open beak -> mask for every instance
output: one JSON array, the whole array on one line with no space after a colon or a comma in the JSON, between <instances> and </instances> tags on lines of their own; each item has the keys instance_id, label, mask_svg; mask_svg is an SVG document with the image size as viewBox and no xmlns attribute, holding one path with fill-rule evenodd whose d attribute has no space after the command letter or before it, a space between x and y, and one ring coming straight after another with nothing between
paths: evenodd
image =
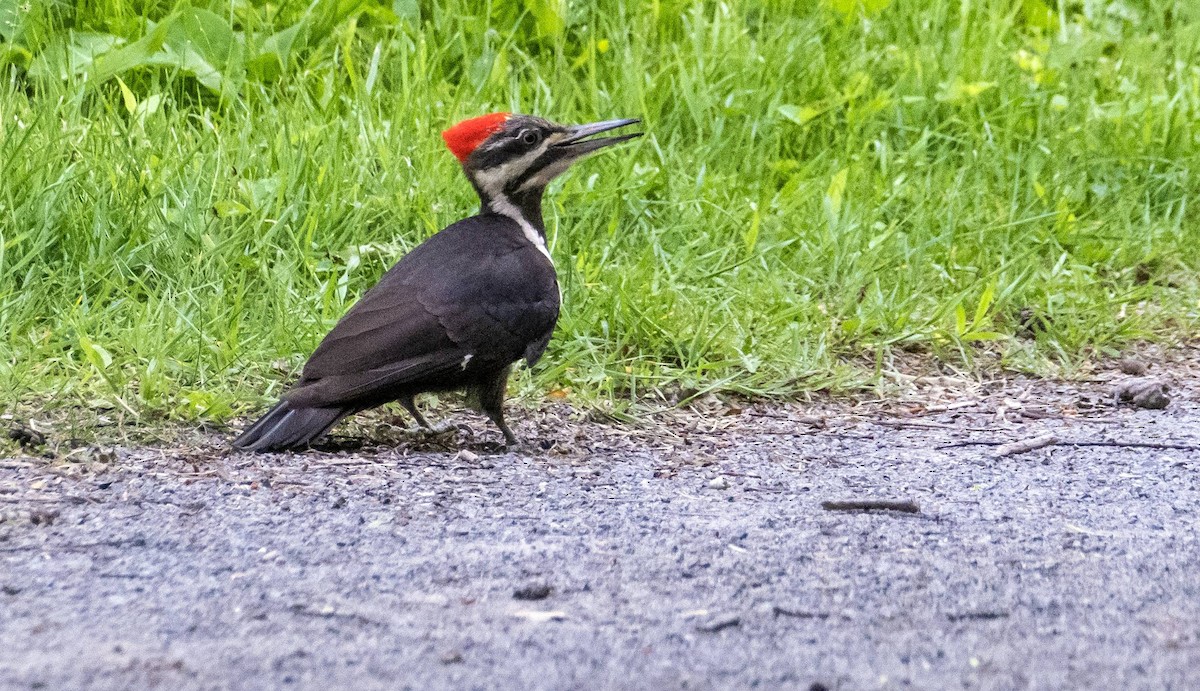
<instances>
[{"instance_id":1,"label":"open beak","mask_svg":"<svg viewBox=\"0 0 1200 691\"><path fill-rule=\"evenodd\" d=\"M639 123L641 119L619 119L599 122L583 125L572 126L567 129L567 136L553 145L554 147L562 149L574 156L581 156L611 145L620 143L640 136L644 133L637 132L611 137L588 139L594 135L630 125Z\"/></svg>"}]
</instances>

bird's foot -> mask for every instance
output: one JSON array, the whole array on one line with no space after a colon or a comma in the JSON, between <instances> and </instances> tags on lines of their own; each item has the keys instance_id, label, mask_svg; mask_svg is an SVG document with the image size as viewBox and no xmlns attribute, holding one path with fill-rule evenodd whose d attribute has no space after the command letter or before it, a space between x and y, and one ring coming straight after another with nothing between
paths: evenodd
<instances>
[{"instance_id":1,"label":"bird's foot","mask_svg":"<svg viewBox=\"0 0 1200 691\"><path fill-rule=\"evenodd\" d=\"M406 437L422 439L436 437L440 437L449 434L457 433L460 427L452 423L447 422L436 425L432 425L428 427L418 426L404 428L403 433Z\"/></svg>"}]
</instances>

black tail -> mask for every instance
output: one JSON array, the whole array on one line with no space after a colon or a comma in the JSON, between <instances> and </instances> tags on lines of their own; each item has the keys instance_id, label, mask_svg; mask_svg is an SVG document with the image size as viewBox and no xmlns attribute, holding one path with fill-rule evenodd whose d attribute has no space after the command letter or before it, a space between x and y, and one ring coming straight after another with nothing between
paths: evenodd
<instances>
[{"instance_id":1,"label":"black tail","mask_svg":"<svg viewBox=\"0 0 1200 691\"><path fill-rule=\"evenodd\" d=\"M281 401L231 443L234 449L260 452L304 448L323 435L342 418L352 413L354 409L338 408L296 408L286 401Z\"/></svg>"}]
</instances>

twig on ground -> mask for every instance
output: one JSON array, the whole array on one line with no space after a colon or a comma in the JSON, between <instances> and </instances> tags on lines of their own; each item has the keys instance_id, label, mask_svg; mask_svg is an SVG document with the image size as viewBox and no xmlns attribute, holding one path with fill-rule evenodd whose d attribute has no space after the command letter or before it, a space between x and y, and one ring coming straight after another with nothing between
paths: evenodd
<instances>
[{"instance_id":1,"label":"twig on ground","mask_svg":"<svg viewBox=\"0 0 1200 691\"><path fill-rule=\"evenodd\" d=\"M772 608L775 617L784 616L805 619L827 619L830 615L826 612L814 612L797 610L793 610L776 605Z\"/></svg>"},{"instance_id":2,"label":"twig on ground","mask_svg":"<svg viewBox=\"0 0 1200 691\"><path fill-rule=\"evenodd\" d=\"M1085 441L1057 440L1001 454L1005 446L1016 447L1043 440L1054 435L1044 435L1044 436L1016 442L1009 442L990 440L980 440L959 442L937 446L936 449L942 450L972 446L995 446L1003 448L997 450L996 455L1007 455L1041 448L1052 445L1084 447L1142 448L1168 450L1200 451L1200 445L1164 442L1124 442L1107 440L1103 441Z\"/></svg>"},{"instance_id":3,"label":"twig on ground","mask_svg":"<svg viewBox=\"0 0 1200 691\"><path fill-rule=\"evenodd\" d=\"M969 612L958 614L947 614L947 619L952 622L966 621L970 620L987 621L999 619L1004 619L1009 617L1009 613L1000 611L982 611L978 612Z\"/></svg>"},{"instance_id":4,"label":"twig on ground","mask_svg":"<svg viewBox=\"0 0 1200 691\"><path fill-rule=\"evenodd\" d=\"M1045 434L1039 436L1000 445L993 455L998 458L1018 454L1025 453L1030 451L1055 445L1059 443L1059 439L1054 434Z\"/></svg>"},{"instance_id":5,"label":"twig on ground","mask_svg":"<svg viewBox=\"0 0 1200 691\"><path fill-rule=\"evenodd\" d=\"M822 508L828 511L895 511L907 513L920 513L920 508L916 503L910 500L851 500L849 501L825 501L821 503Z\"/></svg>"},{"instance_id":6,"label":"twig on ground","mask_svg":"<svg viewBox=\"0 0 1200 691\"><path fill-rule=\"evenodd\" d=\"M847 434L827 431L823 429L812 431L780 430L756 430L752 434L771 436L785 436L819 438L830 438L846 440L853 440L874 439L875 435L859 434Z\"/></svg>"},{"instance_id":7,"label":"twig on ground","mask_svg":"<svg viewBox=\"0 0 1200 691\"><path fill-rule=\"evenodd\" d=\"M1059 442L1064 445L1077 446L1100 447L1143 448L1166 450L1177 450L1200 451L1200 445L1173 443L1143 442L1094 441L1096 442Z\"/></svg>"},{"instance_id":8,"label":"twig on ground","mask_svg":"<svg viewBox=\"0 0 1200 691\"><path fill-rule=\"evenodd\" d=\"M705 633L715 633L725 629L740 626L742 620L737 616L729 616L715 619L705 623L696 626L697 631Z\"/></svg>"},{"instance_id":9,"label":"twig on ground","mask_svg":"<svg viewBox=\"0 0 1200 691\"><path fill-rule=\"evenodd\" d=\"M919 412L912 414L917 415L929 415L942 413L961 410L972 407L983 405L983 401L970 400L972 401L963 401L946 404L936 404L925 407Z\"/></svg>"},{"instance_id":10,"label":"twig on ground","mask_svg":"<svg viewBox=\"0 0 1200 691\"><path fill-rule=\"evenodd\" d=\"M752 417L773 419L819 427L825 427L827 423L826 418L817 416L807 415L793 416L773 414L772 413L756 410L748 411Z\"/></svg>"},{"instance_id":11,"label":"twig on ground","mask_svg":"<svg viewBox=\"0 0 1200 691\"><path fill-rule=\"evenodd\" d=\"M963 427L958 425L916 420L871 419L867 423L881 426L901 428L934 429L941 429L959 431L990 432L995 430L985 428Z\"/></svg>"}]
</instances>

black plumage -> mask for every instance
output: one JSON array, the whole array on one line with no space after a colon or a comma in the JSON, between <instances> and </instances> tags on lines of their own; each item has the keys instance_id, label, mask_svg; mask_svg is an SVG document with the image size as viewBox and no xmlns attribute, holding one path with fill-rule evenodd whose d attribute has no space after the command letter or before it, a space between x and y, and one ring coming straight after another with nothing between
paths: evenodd
<instances>
[{"instance_id":1,"label":"black plumage","mask_svg":"<svg viewBox=\"0 0 1200 691\"><path fill-rule=\"evenodd\" d=\"M503 418L503 398L511 365L523 358L531 367L544 353L559 314L560 296L555 271L545 247L540 205L545 183L585 154L634 135L586 140L592 134L635 121L619 121L569 128L526 116L487 116L458 125L466 132L448 130L445 136L481 197L481 213L453 224L425 241L402 259L346 313L309 358L298 381L271 410L233 442L234 448L258 451L303 448L319 438L346 415L398 400L422 426L429 427L413 401L418 393L464 389L499 427L509 445L517 442Z\"/></svg>"}]
</instances>

